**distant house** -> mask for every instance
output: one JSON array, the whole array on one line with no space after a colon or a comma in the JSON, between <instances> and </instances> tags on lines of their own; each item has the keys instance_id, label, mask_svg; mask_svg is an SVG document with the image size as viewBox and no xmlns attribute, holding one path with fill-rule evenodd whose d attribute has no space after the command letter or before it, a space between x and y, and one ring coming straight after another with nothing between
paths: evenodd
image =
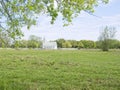
<instances>
[{"instance_id":1,"label":"distant house","mask_svg":"<svg viewBox=\"0 0 120 90\"><path fill-rule=\"evenodd\" d=\"M45 49L57 49L57 43L56 42L52 42L47 41L43 42L42 48Z\"/></svg>"}]
</instances>

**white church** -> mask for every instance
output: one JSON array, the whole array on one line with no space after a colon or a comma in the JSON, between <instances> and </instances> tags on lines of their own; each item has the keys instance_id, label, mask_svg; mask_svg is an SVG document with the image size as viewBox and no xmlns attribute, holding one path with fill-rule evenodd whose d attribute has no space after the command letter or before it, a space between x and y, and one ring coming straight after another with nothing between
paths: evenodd
<instances>
[{"instance_id":1,"label":"white church","mask_svg":"<svg viewBox=\"0 0 120 90\"><path fill-rule=\"evenodd\" d=\"M42 49L57 49L57 43L54 41L46 41L44 38L42 44Z\"/></svg>"}]
</instances>

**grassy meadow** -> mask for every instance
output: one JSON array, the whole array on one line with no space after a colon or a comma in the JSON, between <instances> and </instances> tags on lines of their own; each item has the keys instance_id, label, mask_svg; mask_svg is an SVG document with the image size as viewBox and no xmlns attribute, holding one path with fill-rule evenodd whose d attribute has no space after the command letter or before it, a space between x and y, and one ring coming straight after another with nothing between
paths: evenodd
<instances>
[{"instance_id":1,"label":"grassy meadow","mask_svg":"<svg viewBox=\"0 0 120 90\"><path fill-rule=\"evenodd\" d=\"M98 50L51 50L22 50L4 49L0 49L0 90L120 90L120 50L111 51L107 52L103 52Z\"/></svg>"}]
</instances>

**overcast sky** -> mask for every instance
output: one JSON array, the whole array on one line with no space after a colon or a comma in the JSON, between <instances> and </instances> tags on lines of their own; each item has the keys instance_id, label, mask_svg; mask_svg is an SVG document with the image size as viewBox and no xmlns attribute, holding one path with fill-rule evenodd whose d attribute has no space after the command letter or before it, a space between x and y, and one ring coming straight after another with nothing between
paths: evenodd
<instances>
[{"instance_id":1,"label":"overcast sky","mask_svg":"<svg viewBox=\"0 0 120 90\"><path fill-rule=\"evenodd\" d=\"M85 12L81 12L81 13L77 18L73 19L72 25L66 26L68 27L63 27L63 21L61 20L61 16L59 16L55 22L55 24L51 25L50 22L50 17L44 15L40 16L40 17L36 26L32 26L30 30L27 30L25 26L22 30L23 31L25 36L22 38L27 39L31 35L35 35L46 39L47 40L55 40L59 38L69 39L80 40L84 39L89 40L98 40L99 35L101 28L107 25L116 27L117 32L116 35L116 39L120 40L120 0L110 0L109 4L105 5L100 5L99 7L95 8L94 16L89 14Z\"/></svg>"}]
</instances>

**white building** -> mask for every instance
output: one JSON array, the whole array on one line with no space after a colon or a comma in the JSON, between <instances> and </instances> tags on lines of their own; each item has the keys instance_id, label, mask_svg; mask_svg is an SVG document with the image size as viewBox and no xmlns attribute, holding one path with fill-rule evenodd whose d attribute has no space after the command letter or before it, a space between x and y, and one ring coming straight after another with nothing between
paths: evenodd
<instances>
[{"instance_id":1,"label":"white building","mask_svg":"<svg viewBox=\"0 0 120 90\"><path fill-rule=\"evenodd\" d=\"M57 43L55 42L44 41L42 47L44 49L57 49Z\"/></svg>"}]
</instances>

